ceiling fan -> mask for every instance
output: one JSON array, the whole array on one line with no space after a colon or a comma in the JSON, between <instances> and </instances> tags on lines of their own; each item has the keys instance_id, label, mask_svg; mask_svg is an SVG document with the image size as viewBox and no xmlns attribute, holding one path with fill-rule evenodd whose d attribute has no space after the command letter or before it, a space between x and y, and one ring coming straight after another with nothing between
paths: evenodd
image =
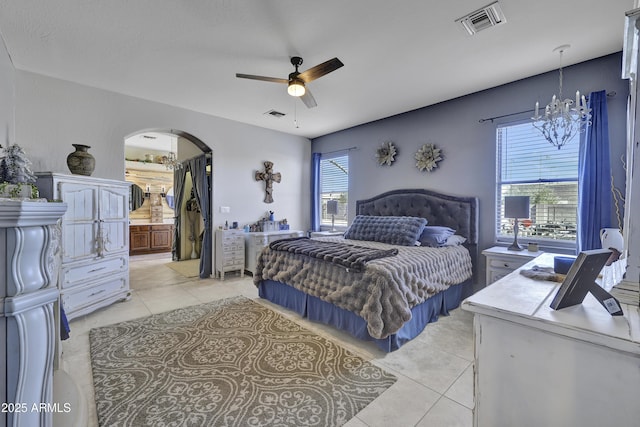
<instances>
[{"instance_id":1,"label":"ceiling fan","mask_svg":"<svg viewBox=\"0 0 640 427\"><path fill-rule=\"evenodd\" d=\"M236 73L236 77L271 82L288 84L288 93L292 96L299 97L309 109L318 106L314 98L306 87L306 84L336 70L344 65L338 58L331 59L313 67L303 72L298 72L298 67L302 65L303 61L301 57L295 56L291 58L291 64L295 67L295 71L289 74L288 79L260 76Z\"/></svg>"}]
</instances>

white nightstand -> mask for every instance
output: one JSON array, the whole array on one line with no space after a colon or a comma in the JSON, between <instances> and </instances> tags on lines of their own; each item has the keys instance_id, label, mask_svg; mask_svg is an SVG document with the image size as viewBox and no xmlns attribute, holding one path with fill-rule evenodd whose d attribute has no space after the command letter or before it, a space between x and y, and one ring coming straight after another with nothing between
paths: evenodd
<instances>
[{"instance_id":1,"label":"white nightstand","mask_svg":"<svg viewBox=\"0 0 640 427\"><path fill-rule=\"evenodd\" d=\"M246 243L245 245L246 253L245 257L246 261L244 268L253 275L255 273L258 257L264 248L272 242L282 239L288 238L303 237L305 232L297 230L280 230L278 231L252 232L244 233Z\"/></svg>"},{"instance_id":2,"label":"white nightstand","mask_svg":"<svg viewBox=\"0 0 640 427\"><path fill-rule=\"evenodd\" d=\"M505 247L496 246L484 250L482 253L486 258L486 286L505 276L543 253L543 251L531 252L525 249L521 251L515 251L509 250Z\"/></svg>"},{"instance_id":3,"label":"white nightstand","mask_svg":"<svg viewBox=\"0 0 640 427\"><path fill-rule=\"evenodd\" d=\"M245 246L244 233L240 230L215 230L215 276L224 281L225 272L234 271L239 271L242 277L244 277L245 253Z\"/></svg>"}]
</instances>

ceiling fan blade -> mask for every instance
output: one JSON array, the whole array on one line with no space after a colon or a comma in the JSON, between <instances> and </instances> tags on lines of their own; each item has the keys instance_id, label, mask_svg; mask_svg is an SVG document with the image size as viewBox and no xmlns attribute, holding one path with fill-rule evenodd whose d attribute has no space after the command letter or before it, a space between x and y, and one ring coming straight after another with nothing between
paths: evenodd
<instances>
[{"instance_id":1,"label":"ceiling fan blade","mask_svg":"<svg viewBox=\"0 0 640 427\"><path fill-rule=\"evenodd\" d=\"M288 79L277 78L271 77L252 75L235 73L237 78L242 78L256 80L271 82L288 84L289 83Z\"/></svg>"},{"instance_id":2,"label":"ceiling fan blade","mask_svg":"<svg viewBox=\"0 0 640 427\"><path fill-rule=\"evenodd\" d=\"M306 83L310 82L316 79L336 70L344 65L338 58L334 58L315 66L301 73L297 76L302 79Z\"/></svg>"},{"instance_id":3,"label":"ceiling fan blade","mask_svg":"<svg viewBox=\"0 0 640 427\"><path fill-rule=\"evenodd\" d=\"M305 93L305 94L300 97L300 98L303 102L308 108L313 108L317 106L316 100L315 99L307 87Z\"/></svg>"}]
</instances>

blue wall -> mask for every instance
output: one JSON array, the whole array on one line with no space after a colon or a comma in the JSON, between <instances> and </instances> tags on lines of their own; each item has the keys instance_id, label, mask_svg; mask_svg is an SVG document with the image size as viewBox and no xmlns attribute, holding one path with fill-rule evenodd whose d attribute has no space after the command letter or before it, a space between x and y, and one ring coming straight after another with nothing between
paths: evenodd
<instances>
[{"instance_id":1,"label":"blue wall","mask_svg":"<svg viewBox=\"0 0 640 427\"><path fill-rule=\"evenodd\" d=\"M403 188L426 188L462 196L477 196L480 201L480 221L479 240L481 249L492 246L494 242L495 192L496 125L511 121L527 119L531 116L530 112L491 122L479 123L480 119L532 110L537 100L544 106L558 90L558 70L550 72L405 113L327 135L312 140L312 152L327 152L353 147L358 147L350 152L350 172L349 209L352 220L356 200L366 198L388 190ZM612 163L615 183L624 192L625 175L620 159L626 149L626 106L629 89L627 80L621 79L621 52L564 68L564 97L570 97L578 90L585 94L602 89L617 95L608 99L608 105ZM443 150L444 159L433 172L419 172L415 166L414 154L424 143L432 143ZM391 167L377 165L375 151L384 141L393 141L398 149L396 160ZM481 267L479 278L484 278L484 271Z\"/></svg>"}]
</instances>

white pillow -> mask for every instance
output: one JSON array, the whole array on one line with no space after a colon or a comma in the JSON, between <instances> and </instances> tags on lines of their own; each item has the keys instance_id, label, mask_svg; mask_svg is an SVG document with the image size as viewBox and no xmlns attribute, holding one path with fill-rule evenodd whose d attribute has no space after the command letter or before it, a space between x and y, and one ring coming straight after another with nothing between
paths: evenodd
<instances>
[{"instance_id":1,"label":"white pillow","mask_svg":"<svg viewBox=\"0 0 640 427\"><path fill-rule=\"evenodd\" d=\"M463 244L466 240L466 238L462 236L458 235L451 235L444 244L443 246L454 246Z\"/></svg>"}]
</instances>

